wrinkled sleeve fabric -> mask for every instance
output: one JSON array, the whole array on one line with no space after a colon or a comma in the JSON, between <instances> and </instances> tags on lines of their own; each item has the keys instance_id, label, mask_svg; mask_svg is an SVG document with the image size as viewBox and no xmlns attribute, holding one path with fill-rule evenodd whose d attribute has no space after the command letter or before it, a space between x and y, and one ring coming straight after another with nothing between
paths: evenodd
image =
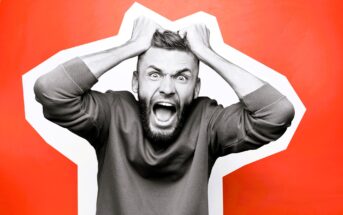
<instances>
[{"instance_id":1,"label":"wrinkled sleeve fabric","mask_svg":"<svg viewBox=\"0 0 343 215\"><path fill-rule=\"evenodd\" d=\"M240 102L224 108L220 105L215 108L216 109L211 117L210 122L208 127L210 136L210 149L214 156L219 157L232 153L236 153L244 151L258 148L266 144L279 138L284 133L294 117L294 107L287 98L280 93L269 84L264 84L262 87L242 98Z\"/></svg>"},{"instance_id":2,"label":"wrinkled sleeve fabric","mask_svg":"<svg viewBox=\"0 0 343 215\"><path fill-rule=\"evenodd\" d=\"M51 121L59 125L68 129L86 139L92 143L98 142L97 139L104 135L100 132L106 132L107 125L106 123L110 113L108 103L108 99L104 93L89 90L97 81L97 79L90 71L83 61L79 58L75 58L60 65L56 68L38 79L35 84L34 89L37 101L42 104L44 116Z\"/></svg>"}]
</instances>

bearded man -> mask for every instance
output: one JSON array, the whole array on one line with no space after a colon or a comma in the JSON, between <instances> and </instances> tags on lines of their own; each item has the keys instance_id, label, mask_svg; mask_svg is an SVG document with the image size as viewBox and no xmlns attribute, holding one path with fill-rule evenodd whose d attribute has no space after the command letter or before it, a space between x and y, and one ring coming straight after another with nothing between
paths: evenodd
<instances>
[{"instance_id":1,"label":"bearded man","mask_svg":"<svg viewBox=\"0 0 343 215\"><path fill-rule=\"evenodd\" d=\"M268 84L223 58L212 50L209 43L209 30L203 25L193 25L176 33L165 30L149 19L141 17L135 20L131 39L121 46L73 59L65 63L38 79L35 85L36 98L43 106L43 111L46 118L68 129L86 139L95 149L98 161L98 185L97 214L144 215L207 215L208 211L207 187L211 169L218 157L247 150L255 149L280 137L291 123L295 111L288 99ZM225 108L212 99L198 96L200 88L199 69L199 61L205 63L220 75L232 88L241 101ZM91 90L100 76L124 60L138 55L137 70L133 73L132 90L137 94L138 102L132 93L123 91L101 93Z\"/></svg>"}]
</instances>

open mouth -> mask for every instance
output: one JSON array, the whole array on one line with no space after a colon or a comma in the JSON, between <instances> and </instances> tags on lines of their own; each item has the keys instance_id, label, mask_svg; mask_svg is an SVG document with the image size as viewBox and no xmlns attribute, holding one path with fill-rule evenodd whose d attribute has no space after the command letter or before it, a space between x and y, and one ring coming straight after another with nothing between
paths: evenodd
<instances>
[{"instance_id":1,"label":"open mouth","mask_svg":"<svg viewBox=\"0 0 343 215\"><path fill-rule=\"evenodd\" d=\"M169 122L173 117L176 113L176 107L174 104L167 102L157 102L157 103L153 105L153 112L157 120L161 122Z\"/></svg>"}]
</instances>

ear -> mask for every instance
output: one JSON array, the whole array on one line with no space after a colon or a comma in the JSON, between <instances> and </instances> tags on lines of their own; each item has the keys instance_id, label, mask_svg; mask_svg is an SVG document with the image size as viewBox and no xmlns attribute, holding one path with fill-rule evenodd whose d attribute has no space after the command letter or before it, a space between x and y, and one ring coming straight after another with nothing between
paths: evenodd
<instances>
[{"instance_id":1,"label":"ear","mask_svg":"<svg viewBox=\"0 0 343 215\"><path fill-rule=\"evenodd\" d=\"M196 86L195 84L194 98L195 100L198 96L200 91L201 84L201 81L199 77L197 77Z\"/></svg>"},{"instance_id":2,"label":"ear","mask_svg":"<svg viewBox=\"0 0 343 215\"><path fill-rule=\"evenodd\" d=\"M138 80L138 72L136 71L133 72L132 81L132 90L135 94L136 92L137 94L139 85Z\"/></svg>"}]
</instances>

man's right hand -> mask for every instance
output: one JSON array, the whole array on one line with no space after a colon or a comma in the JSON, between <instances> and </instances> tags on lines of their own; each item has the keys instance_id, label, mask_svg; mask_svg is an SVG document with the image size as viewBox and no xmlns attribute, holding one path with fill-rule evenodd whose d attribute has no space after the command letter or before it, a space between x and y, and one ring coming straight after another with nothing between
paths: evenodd
<instances>
[{"instance_id":1,"label":"man's right hand","mask_svg":"<svg viewBox=\"0 0 343 215\"><path fill-rule=\"evenodd\" d=\"M131 38L123 45L106 50L80 57L86 64L90 70L97 78L108 71L113 67L117 65L121 62L132 57L138 56L150 48L152 38L156 30L163 31L163 29L157 24L151 20L142 16L137 18L134 22Z\"/></svg>"},{"instance_id":2,"label":"man's right hand","mask_svg":"<svg viewBox=\"0 0 343 215\"><path fill-rule=\"evenodd\" d=\"M150 19L143 16L139 16L141 17L136 18L134 22L131 38L128 43L134 43L135 45L138 49L137 51L138 51L137 55L138 55L144 52L149 49L151 45L151 41L153 36L156 31L163 31L162 27L161 27L156 23L151 20Z\"/></svg>"}]
</instances>

